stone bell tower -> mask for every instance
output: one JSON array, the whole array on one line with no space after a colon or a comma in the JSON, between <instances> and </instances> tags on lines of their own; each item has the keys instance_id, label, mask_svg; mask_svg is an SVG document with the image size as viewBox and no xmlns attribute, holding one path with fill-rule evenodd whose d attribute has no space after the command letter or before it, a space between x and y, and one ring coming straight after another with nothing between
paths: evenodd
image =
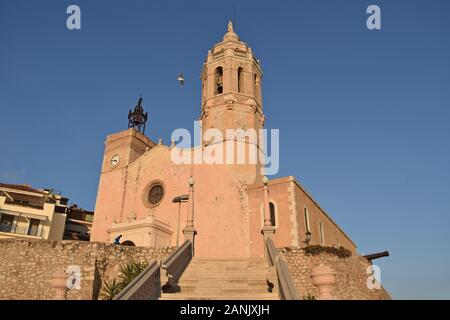
<instances>
[{"instance_id":1,"label":"stone bell tower","mask_svg":"<svg viewBox=\"0 0 450 320\"><path fill-rule=\"evenodd\" d=\"M228 22L228 29L221 42L217 43L209 52L201 74L202 86L202 103L201 118L203 131L212 128L221 130L225 137L225 129L241 129L246 130L252 128L258 130L262 128L264 123L264 117L262 107L261 87L262 71L258 59L254 56L250 47L239 39L238 35L234 32L232 22Z\"/></svg>"}]
</instances>

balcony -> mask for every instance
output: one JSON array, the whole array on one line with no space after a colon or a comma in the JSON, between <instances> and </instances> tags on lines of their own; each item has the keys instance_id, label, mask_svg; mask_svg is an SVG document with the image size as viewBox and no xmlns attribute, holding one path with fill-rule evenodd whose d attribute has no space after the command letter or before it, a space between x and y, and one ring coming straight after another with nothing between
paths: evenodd
<instances>
[{"instance_id":1,"label":"balcony","mask_svg":"<svg viewBox=\"0 0 450 320\"><path fill-rule=\"evenodd\" d=\"M15 199L16 200L12 201L8 199L8 200L5 201L5 204L10 205L14 205L19 206L28 207L40 210L43 210L43 205L33 204L28 202Z\"/></svg>"}]
</instances>

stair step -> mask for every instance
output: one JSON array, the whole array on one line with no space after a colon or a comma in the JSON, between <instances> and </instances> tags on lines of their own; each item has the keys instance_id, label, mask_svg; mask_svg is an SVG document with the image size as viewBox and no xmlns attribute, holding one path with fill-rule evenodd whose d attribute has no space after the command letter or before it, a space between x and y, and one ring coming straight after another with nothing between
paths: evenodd
<instances>
[{"instance_id":1,"label":"stair step","mask_svg":"<svg viewBox=\"0 0 450 320\"><path fill-rule=\"evenodd\" d=\"M180 288L180 292L174 293L163 293L160 300L227 300L279 300L277 292L269 292L266 278L268 271L268 265L265 258L194 258L190 263L179 280L178 284Z\"/></svg>"},{"instance_id":2,"label":"stair step","mask_svg":"<svg viewBox=\"0 0 450 320\"><path fill-rule=\"evenodd\" d=\"M216 295L194 294L190 294L188 295L179 293L177 294L163 294L160 300L277 300L279 299L278 295L273 293L255 294L249 294L229 295L225 294L221 295Z\"/></svg>"},{"instance_id":3,"label":"stair step","mask_svg":"<svg viewBox=\"0 0 450 320\"><path fill-rule=\"evenodd\" d=\"M195 279L219 279L224 278L236 280L234 279L254 279L265 278L265 277L268 273L269 272L264 272L251 274L247 273L248 274L238 274L225 272L223 273L201 274L187 273L182 274L182 277L186 278Z\"/></svg>"},{"instance_id":4,"label":"stair step","mask_svg":"<svg viewBox=\"0 0 450 320\"><path fill-rule=\"evenodd\" d=\"M210 283L214 283L214 285L227 284L234 284L232 283L241 284L239 283L253 284L266 283L267 281L265 277L251 278L225 278L227 277L219 278L206 278L202 277L190 278L185 278L183 276L181 280L180 278L179 284L187 284Z\"/></svg>"}]
</instances>

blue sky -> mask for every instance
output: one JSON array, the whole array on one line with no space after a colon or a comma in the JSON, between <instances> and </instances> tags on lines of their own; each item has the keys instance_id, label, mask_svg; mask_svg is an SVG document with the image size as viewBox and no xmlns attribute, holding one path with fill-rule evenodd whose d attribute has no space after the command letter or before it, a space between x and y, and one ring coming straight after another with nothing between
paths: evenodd
<instances>
[{"instance_id":1,"label":"blue sky","mask_svg":"<svg viewBox=\"0 0 450 320\"><path fill-rule=\"evenodd\" d=\"M417 298L450 298L450 147L450 25L448 1L403 0L261 1L236 1L236 30L242 40L248 43L261 61L264 70L263 93L266 128L280 128L280 176L294 175L357 243L360 253L371 253L388 249L392 256L378 261L384 286L398 299ZM174 128L191 128L200 111L200 73L207 50L223 36L228 19L232 16L233 1L99 1L42 1L0 0L0 181L59 189L74 202L88 209L94 208L105 136L127 128L127 111L134 106L139 94L143 95L145 108L149 113L148 135L155 141L160 137L167 143ZM82 13L82 30L69 32L66 27L66 7L71 4L80 5ZM369 31L366 27L366 8L371 4L380 5L382 12L382 31ZM175 79L180 72L184 72L186 83L182 90Z\"/></svg>"}]
</instances>

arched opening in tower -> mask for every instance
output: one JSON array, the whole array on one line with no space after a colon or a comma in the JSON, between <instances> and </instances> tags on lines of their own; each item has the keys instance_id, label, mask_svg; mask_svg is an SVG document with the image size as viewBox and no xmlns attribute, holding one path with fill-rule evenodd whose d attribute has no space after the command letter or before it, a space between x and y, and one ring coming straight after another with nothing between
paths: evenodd
<instances>
[{"instance_id":1,"label":"arched opening in tower","mask_svg":"<svg viewBox=\"0 0 450 320\"><path fill-rule=\"evenodd\" d=\"M223 68L221 67L217 67L215 71L215 95L223 93Z\"/></svg>"},{"instance_id":2,"label":"arched opening in tower","mask_svg":"<svg viewBox=\"0 0 450 320\"><path fill-rule=\"evenodd\" d=\"M238 69L238 92L241 93L243 92L243 69L244 68L240 67Z\"/></svg>"}]
</instances>

